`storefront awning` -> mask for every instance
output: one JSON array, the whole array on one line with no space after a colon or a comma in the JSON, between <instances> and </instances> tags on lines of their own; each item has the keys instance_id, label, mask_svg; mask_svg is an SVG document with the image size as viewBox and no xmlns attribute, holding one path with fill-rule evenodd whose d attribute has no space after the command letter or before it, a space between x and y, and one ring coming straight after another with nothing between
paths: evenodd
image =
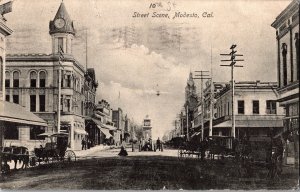
<instances>
[{"instance_id":1,"label":"storefront awning","mask_svg":"<svg viewBox=\"0 0 300 192\"><path fill-rule=\"evenodd\" d=\"M103 132L107 139L108 138L113 137L109 132L109 130L104 128L100 128L101 132Z\"/></svg>"},{"instance_id":2,"label":"storefront awning","mask_svg":"<svg viewBox=\"0 0 300 192\"><path fill-rule=\"evenodd\" d=\"M45 121L36 115L31 112L28 111L23 107L19 105L12 103L4 101L0 101L0 121L4 121L22 124L31 125L43 126L47 127L48 126L46 122L47 121Z\"/></svg>"},{"instance_id":3,"label":"storefront awning","mask_svg":"<svg viewBox=\"0 0 300 192\"><path fill-rule=\"evenodd\" d=\"M92 122L93 120L96 125L97 123L98 128L101 128L99 129L104 128L115 131L117 128L110 125L104 124L99 120L98 120L94 118L92 118Z\"/></svg>"},{"instance_id":4,"label":"storefront awning","mask_svg":"<svg viewBox=\"0 0 300 192\"><path fill-rule=\"evenodd\" d=\"M272 120L236 120L235 125L236 127L245 128L249 127L250 128L268 128L283 127L283 121L279 119L276 119ZM213 126L215 128L231 128L232 126L232 124L231 120L227 120L229 121L225 121Z\"/></svg>"},{"instance_id":5,"label":"storefront awning","mask_svg":"<svg viewBox=\"0 0 300 192\"><path fill-rule=\"evenodd\" d=\"M113 131L116 131L117 129L117 128L110 125L104 124L102 124L101 127L103 127Z\"/></svg>"},{"instance_id":6,"label":"storefront awning","mask_svg":"<svg viewBox=\"0 0 300 192\"><path fill-rule=\"evenodd\" d=\"M88 134L85 130L76 128L75 127L74 132L80 135L88 135Z\"/></svg>"}]
</instances>

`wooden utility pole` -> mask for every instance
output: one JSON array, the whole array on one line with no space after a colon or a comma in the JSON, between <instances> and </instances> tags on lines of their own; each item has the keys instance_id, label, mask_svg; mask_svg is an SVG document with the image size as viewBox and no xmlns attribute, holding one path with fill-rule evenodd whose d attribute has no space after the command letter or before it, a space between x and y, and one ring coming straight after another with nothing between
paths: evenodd
<instances>
[{"instance_id":1,"label":"wooden utility pole","mask_svg":"<svg viewBox=\"0 0 300 192\"><path fill-rule=\"evenodd\" d=\"M237 59L234 57L239 56L244 56L240 54L236 54L237 51L233 50L236 48L236 45L234 44L230 47L231 51L229 54L219 54L222 56L230 56L232 57L228 60L221 60L222 62L226 61L230 61L231 63L228 65L220 65L222 66L231 67L231 82L232 98L231 97L232 101L231 103L232 105L231 115L232 125L232 131L231 135L235 138L236 137L235 132L235 114L234 95L235 92L234 87L235 86L234 83L234 67L244 67L241 65L235 65L237 61L245 61L242 59Z\"/></svg>"},{"instance_id":2,"label":"wooden utility pole","mask_svg":"<svg viewBox=\"0 0 300 192\"><path fill-rule=\"evenodd\" d=\"M200 70L202 71L194 71L196 72L200 72L200 75L194 75L199 77L193 78L194 79L200 79L201 81L201 97L200 95L201 101L201 141L203 141L204 137L204 100L203 85L203 79L211 79L207 77L210 75L205 74L203 74L208 72L210 71L206 71Z\"/></svg>"}]
</instances>

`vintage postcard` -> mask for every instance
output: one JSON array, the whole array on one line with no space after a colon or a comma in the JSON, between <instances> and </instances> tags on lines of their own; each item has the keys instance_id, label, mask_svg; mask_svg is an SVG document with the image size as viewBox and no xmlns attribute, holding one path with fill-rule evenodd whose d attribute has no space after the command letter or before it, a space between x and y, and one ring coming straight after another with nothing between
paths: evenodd
<instances>
[{"instance_id":1,"label":"vintage postcard","mask_svg":"<svg viewBox=\"0 0 300 192\"><path fill-rule=\"evenodd\" d=\"M193 190L299 190L299 0L263 0L259 1L231 0L78 0L0 0L0 190Z\"/></svg>"}]
</instances>

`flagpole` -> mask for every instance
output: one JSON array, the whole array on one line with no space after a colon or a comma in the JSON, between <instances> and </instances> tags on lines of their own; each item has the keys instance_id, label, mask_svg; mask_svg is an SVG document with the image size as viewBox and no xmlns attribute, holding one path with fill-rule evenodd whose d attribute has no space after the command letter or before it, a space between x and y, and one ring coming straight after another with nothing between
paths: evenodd
<instances>
[{"instance_id":1,"label":"flagpole","mask_svg":"<svg viewBox=\"0 0 300 192\"><path fill-rule=\"evenodd\" d=\"M58 85L59 83L58 88L58 120L57 131L60 132L61 124L61 83L62 77L61 73L62 75L61 66L63 69L61 58L63 58L63 50L61 46L59 49L59 56L58 54L59 58L58 57L59 61L58 64L59 62L59 64Z\"/></svg>"},{"instance_id":2,"label":"flagpole","mask_svg":"<svg viewBox=\"0 0 300 192\"><path fill-rule=\"evenodd\" d=\"M58 88L58 120L57 131L60 132L60 126L61 118L60 120L61 112L61 60L59 55L59 70L58 85L59 83Z\"/></svg>"}]
</instances>

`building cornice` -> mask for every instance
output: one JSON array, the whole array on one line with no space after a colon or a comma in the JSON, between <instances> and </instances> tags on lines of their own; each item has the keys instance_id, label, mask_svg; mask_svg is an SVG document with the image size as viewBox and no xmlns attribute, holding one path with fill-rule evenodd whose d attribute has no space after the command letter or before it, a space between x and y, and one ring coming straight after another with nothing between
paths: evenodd
<instances>
[{"instance_id":1,"label":"building cornice","mask_svg":"<svg viewBox=\"0 0 300 192\"><path fill-rule=\"evenodd\" d=\"M283 23L283 21L287 19L294 14L297 9L299 9L299 4L298 0L293 0L281 13L277 16L275 20L275 21L270 25L276 29Z\"/></svg>"},{"instance_id":2,"label":"building cornice","mask_svg":"<svg viewBox=\"0 0 300 192\"><path fill-rule=\"evenodd\" d=\"M5 35L6 36L11 35L13 32L13 30L8 27L2 22L0 22L0 29L1 33Z\"/></svg>"},{"instance_id":3,"label":"building cornice","mask_svg":"<svg viewBox=\"0 0 300 192\"><path fill-rule=\"evenodd\" d=\"M37 54L7 54L6 57L6 61L9 62L58 62L59 60L59 55L57 54L44 54L41 53ZM71 62L78 68L83 72L85 72L85 70L84 68L72 55L64 54L64 59L63 57L62 61L67 62Z\"/></svg>"}]
</instances>

